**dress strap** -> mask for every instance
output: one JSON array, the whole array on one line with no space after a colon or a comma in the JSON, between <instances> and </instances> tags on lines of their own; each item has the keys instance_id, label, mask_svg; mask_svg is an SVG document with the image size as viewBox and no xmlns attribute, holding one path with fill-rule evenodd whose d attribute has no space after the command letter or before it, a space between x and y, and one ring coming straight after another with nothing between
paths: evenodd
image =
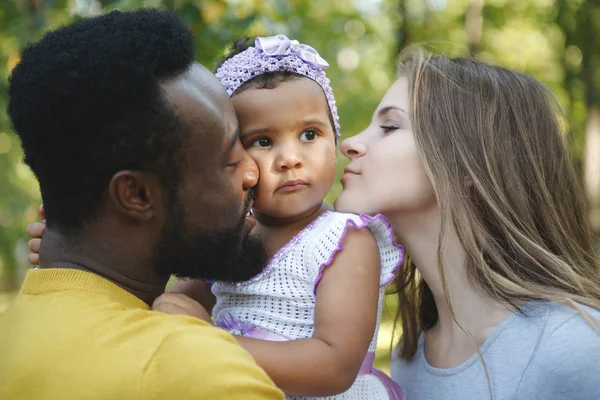
<instances>
[{"instance_id":1,"label":"dress strap","mask_svg":"<svg viewBox=\"0 0 600 400\"><path fill-rule=\"evenodd\" d=\"M363 362L359 371L359 376L372 374L378 378L384 386L388 394L390 400L405 400L406 398L404 389L400 385L394 381L386 374L382 371L375 368L373 364L375 357L375 352L368 352Z\"/></svg>"},{"instance_id":2,"label":"dress strap","mask_svg":"<svg viewBox=\"0 0 600 400\"><path fill-rule=\"evenodd\" d=\"M246 321L241 321L231 314L227 312L224 316L215 322L215 326L217 326L228 331L235 336L242 336L271 341L289 341L290 339L276 333L258 328L251 323Z\"/></svg>"}]
</instances>

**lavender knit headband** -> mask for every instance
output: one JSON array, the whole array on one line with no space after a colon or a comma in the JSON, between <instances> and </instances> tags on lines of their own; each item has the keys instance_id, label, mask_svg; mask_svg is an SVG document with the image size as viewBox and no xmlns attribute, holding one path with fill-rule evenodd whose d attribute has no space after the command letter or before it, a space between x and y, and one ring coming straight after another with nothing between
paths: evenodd
<instances>
[{"instance_id":1,"label":"lavender knit headband","mask_svg":"<svg viewBox=\"0 0 600 400\"><path fill-rule=\"evenodd\" d=\"M314 48L291 39L281 34L273 37L258 37L255 41L255 47L251 47L224 62L217 70L216 76L225 88L229 96L232 96L239 87L254 77L268 72L285 71L296 73L307 77L320 85L326 97L334 123L334 128L336 137L340 136L339 118L336 103L330 83L324 71L329 65L318 53Z\"/></svg>"}]
</instances>

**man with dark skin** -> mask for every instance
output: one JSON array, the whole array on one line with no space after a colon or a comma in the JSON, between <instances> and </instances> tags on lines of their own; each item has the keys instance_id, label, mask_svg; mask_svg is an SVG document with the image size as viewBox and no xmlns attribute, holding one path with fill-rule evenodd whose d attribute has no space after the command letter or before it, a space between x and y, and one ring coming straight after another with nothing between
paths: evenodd
<instances>
[{"instance_id":1,"label":"man with dark skin","mask_svg":"<svg viewBox=\"0 0 600 400\"><path fill-rule=\"evenodd\" d=\"M171 274L186 278L216 279L234 282L250 279L264 264L264 251L258 241L247 236L253 223L246 219L258 177L257 166L240 144L236 117L229 98L215 76L194 61L193 37L176 15L154 9L123 13L117 12L81 21L47 34L41 41L26 48L10 79L8 110L14 129L21 139L26 161L39 180L47 224L37 269L29 271L14 303L0 319L0 399L132 399L136 398L221 399L280 399L284 396L229 334L195 318L151 312L150 306L163 291Z\"/></svg>"}]
</instances>

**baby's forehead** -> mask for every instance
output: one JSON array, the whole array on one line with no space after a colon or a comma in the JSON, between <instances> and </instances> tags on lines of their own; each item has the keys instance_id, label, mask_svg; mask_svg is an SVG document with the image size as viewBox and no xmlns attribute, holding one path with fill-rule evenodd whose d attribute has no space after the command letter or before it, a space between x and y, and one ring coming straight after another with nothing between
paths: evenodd
<instances>
[{"instance_id":1,"label":"baby's forehead","mask_svg":"<svg viewBox=\"0 0 600 400\"><path fill-rule=\"evenodd\" d=\"M327 100L326 95L320 85L312 79L306 77L303 77L286 82L282 82L279 86L284 87L280 92L281 96L289 97L293 101L303 102L304 101L312 101L315 107L321 108L325 111L329 111L329 106Z\"/></svg>"},{"instance_id":2,"label":"baby's forehead","mask_svg":"<svg viewBox=\"0 0 600 400\"><path fill-rule=\"evenodd\" d=\"M294 108L309 109L313 112L319 110L329 113L329 107L326 96L319 84L308 78L302 77L301 78L283 81L276 84L267 86L259 84L246 87L243 91L237 92L231 97L234 107L248 109L257 109L266 108L271 109Z\"/></svg>"},{"instance_id":3,"label":"baby's forehead","mask_svg":"<svg viewBox=\"0 0 600 400\"><path fill-rule=\"evenodd\" d=\"M271 89L249 89L234 95L232 99L242 134L251 134L259 131L265 133L269 132L274 133L301 130L312 127L321 131L334 131L334 126L326 98L319 85L308 80L296 80L283 83Z\"/></svg>"}]
</instances>

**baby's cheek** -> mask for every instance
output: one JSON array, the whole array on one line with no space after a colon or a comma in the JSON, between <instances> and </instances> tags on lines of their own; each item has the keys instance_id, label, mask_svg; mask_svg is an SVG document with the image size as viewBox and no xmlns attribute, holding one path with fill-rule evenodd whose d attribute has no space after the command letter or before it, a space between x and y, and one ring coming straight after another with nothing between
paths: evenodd
<instances>
[{"instance_id":1,"label":"baby's cheek","mask_svg":"<svg viewBox=\"0 0 600 400\"><path fill-rule=\"evenodd\" d=\"M256 197L253 204L253 209L259 212L265 212L269 207L270 201L271 195L270 197L268 188L270 185L266 182L261 183L260 179L257 186Z\"/></svg>"}]
</instances>

